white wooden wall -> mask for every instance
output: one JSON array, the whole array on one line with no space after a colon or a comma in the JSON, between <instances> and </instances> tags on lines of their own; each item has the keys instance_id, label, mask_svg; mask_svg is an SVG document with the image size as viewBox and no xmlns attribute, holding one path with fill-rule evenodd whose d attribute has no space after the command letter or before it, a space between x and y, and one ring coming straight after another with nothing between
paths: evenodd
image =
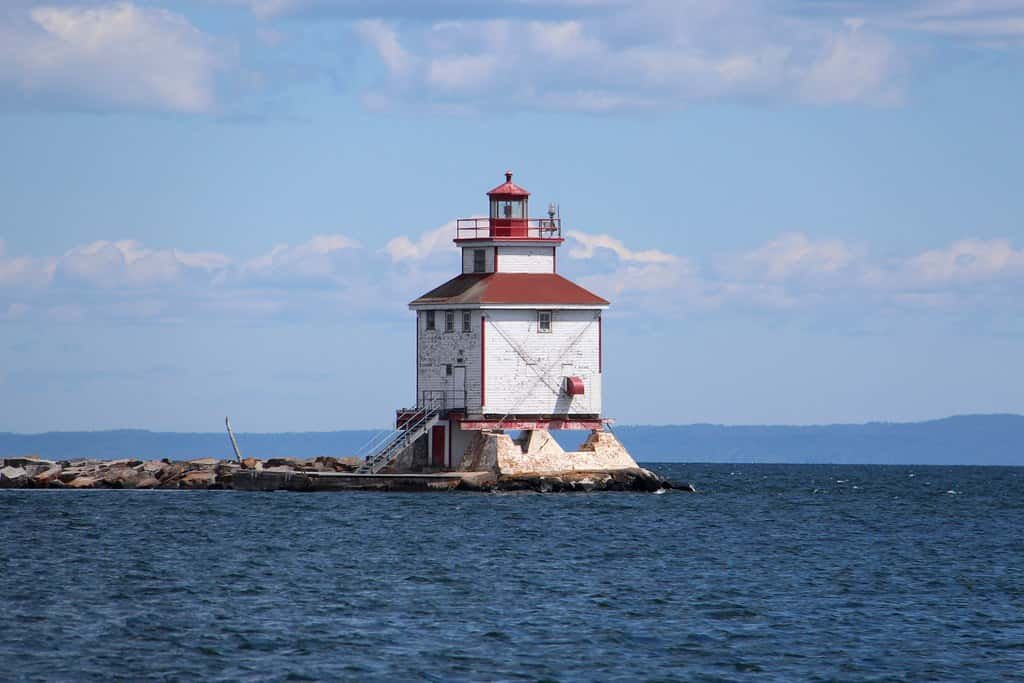
<instances>
[{"instance_id":1,"label":"white wooden wall","mask_svg":"<svg viewBox=\"0 0 1024 683\"><path fill-rule=\"evenodd\" d=\"M417 397L418 402L424 390L462 390L463 386L455 386L456 375L446 376L445 364L459 365L460 352L465 368L465 389L467 393L467 409L479 414L480 398L480 335L481 311L470 310L472 331L468 333L462 332L462 310L455 310L455 332L444 332L444 311L438 309L435 313L436 329L432 331L426 330L426 311L417 312L418 336L418 385L420 393Z\"/></svg>"},{"instance_id":2,"label":"white wooden wall","mask_svg":"<svg viewBox=\"0 0 1024 683\"><path fill-rule=\"evenodd\" d=\"M551 333L537 332L537 310L487 310L485 404L482 411L489 414L601 414L601 375L599 371L599 310L554 310ZM583 378L585 394L569 398L561 390L564 376L577 376Z\"/></svg>"},{"instance_id":3,"label":"white wooden wall","mask_svg":"<svg viewBox=\"0 0 1024 683\"><path fill-rule=\"evenodd\" d=\"M553 273L555 265L554 252L555 247L519 246L499 246L498 251L498 257L497 272L520 273Z\"/></svg>"}]
</instances>

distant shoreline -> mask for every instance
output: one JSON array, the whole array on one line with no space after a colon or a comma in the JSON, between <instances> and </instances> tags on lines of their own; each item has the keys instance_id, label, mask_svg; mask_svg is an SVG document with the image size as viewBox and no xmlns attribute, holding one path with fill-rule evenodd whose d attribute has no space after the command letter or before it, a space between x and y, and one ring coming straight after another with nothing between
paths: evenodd
<instances>
[{"instance_id":1,"label":"distant shoreline","mask_svg":"<svg viewBox=\"0 0 1024 683\"><path fill-rule=\"evenodd\" d=\"M922 422L900 423L881 422L811 426L730 426L703 424L654 426L624 425L613 429L638 461L653 463L677 462L692 463L959 465L1024 466L1024 415L1004 415L966 415ZM111 430L91 432L51 432L39 434L0 433L0 457L34 454L47 459L94 458L187 459L230 456L230 444L224 432L181 433L140 430ZM354 456L378 430L342 430L331 432L237 433L239 444L244 454L255 458L336 456ZM584 438L581 432L555 433L562 445L575 446Z\"/></svg>"}]
</instances>

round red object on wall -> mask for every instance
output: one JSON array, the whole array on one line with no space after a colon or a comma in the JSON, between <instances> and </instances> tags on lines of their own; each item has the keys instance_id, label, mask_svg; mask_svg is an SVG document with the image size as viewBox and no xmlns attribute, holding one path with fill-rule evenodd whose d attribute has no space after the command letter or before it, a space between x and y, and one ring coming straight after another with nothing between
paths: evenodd
<instances>
[{"instance_id":1,"label":"round red object on wall","mask_svg":"<svg viewBox=\"0 0 1024 683\"><path fill-rule=\"evenodd\" d=\"M584 384L581 378L577 377L565 377L565 393L571 396L584 395Z\"/></svg>"}]
</instances>

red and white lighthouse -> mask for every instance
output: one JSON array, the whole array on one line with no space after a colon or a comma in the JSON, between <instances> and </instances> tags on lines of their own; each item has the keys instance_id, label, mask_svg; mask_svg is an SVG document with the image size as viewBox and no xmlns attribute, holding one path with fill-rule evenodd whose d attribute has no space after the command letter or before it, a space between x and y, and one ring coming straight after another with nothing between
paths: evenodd
<instances>
[{"instance_id":1,"label":"red and white lighthouse","mask_svg":"<svg viewBox=\"0 0 1024 683\"><path fill-rule=\"evenodd\" d=\"M398 427L405 432L406 451L401 468L464 470L482 446L481 436L521 429L531 433L555 429L602 430L602 314L610 302L557 274L557 252L563 242L561 221L552 205L547 217L534 218L529 215L529 192L513 182L511 172L505 173L505 182L488 192L489 217L458 220L454 242L461 250L461 273L408 304L416 314L416 407L398 411ZM376 456L378 466L368 465L367 471L378 471L399 456Z\"/></svg>"}]
</instances>

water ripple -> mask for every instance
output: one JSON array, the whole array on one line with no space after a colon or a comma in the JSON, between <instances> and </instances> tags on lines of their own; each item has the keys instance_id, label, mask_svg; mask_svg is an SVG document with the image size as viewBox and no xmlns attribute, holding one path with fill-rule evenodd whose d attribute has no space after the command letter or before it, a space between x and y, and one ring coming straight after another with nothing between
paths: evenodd
<instances>
[{"instance_id":1,"label":"water ripple","mask_svg":"<svg viewBox=\"0 0 1024 683\"><path fill-rule=\"evenodd\" d=\"M5 580L0 645L4 679L23 680L547 680L932 680L988 680L1018 676L1024 657L1024 469L694 465L657 468L671 477L696 482L700 495L585 494L565 495L260 494L174 491L0 491L0 570Z\"/></svg>"}]
</instances>

